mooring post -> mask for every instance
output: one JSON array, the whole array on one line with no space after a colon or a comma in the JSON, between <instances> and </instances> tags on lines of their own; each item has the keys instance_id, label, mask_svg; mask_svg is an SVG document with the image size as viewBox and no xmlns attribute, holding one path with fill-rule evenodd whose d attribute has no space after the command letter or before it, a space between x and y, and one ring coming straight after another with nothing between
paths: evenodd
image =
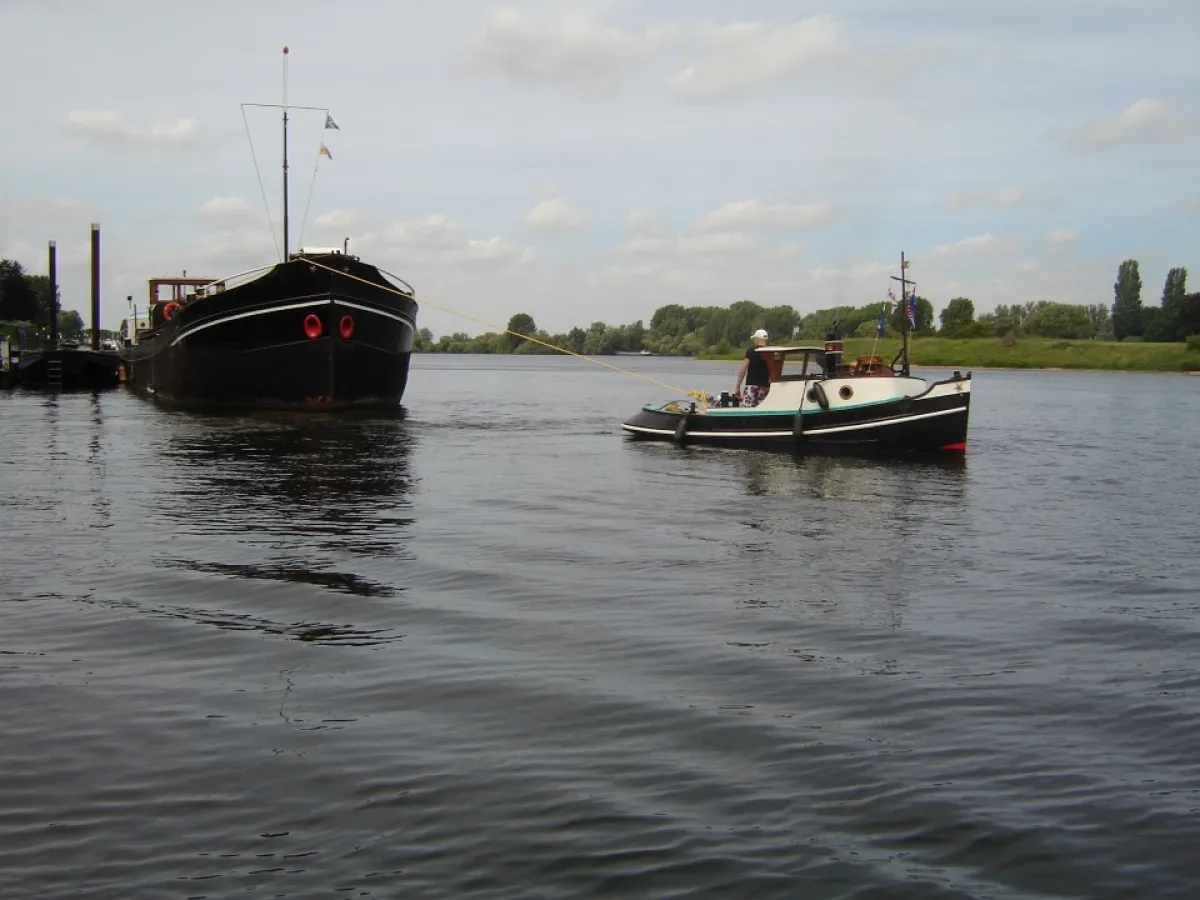
<instances>
[{"instance_id":1,"label":"mooring post","mask_svg":"<svg viewBox=\"0 0 1200 900\"><path fill-rule=\"evenodd\" d=\"M48 270L49 290L50 346L56 346L59 340L58 319L56 258L56 241L50 240L48 247Z\"/></svg>"},{"instance_id":2,"label":"mooring post","mask_svg":"<svg viewBox=\"0 0 1200 900\"><path fill-rule=\"evenodd\" d=\"M91 307L92 323L91 346L92 351L98 351L100 346L100 290L99 259L100 241L99 226L96 222L91 224Z\"/></svg>"}]
</instances>

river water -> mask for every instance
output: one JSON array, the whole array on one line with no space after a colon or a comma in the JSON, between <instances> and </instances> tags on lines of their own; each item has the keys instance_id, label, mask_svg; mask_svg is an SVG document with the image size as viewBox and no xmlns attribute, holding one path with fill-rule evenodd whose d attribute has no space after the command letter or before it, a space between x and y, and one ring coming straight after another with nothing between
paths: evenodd
<instances>
[{"instance_id":1,"label":"river water","mask_svg":"<svg viewBox=\"0 0 1200 900\"><path fill-rule=\"evenodd\" d=\"M969 451L964 466L829 460L627 442L616 427L643 402L672 396L649 382L571 358L416 356L402 418L210 417L164 411L121 390L94 395L0 394L0 714L0 898L450 897L981 897L1194 898L1200 884L1200 378L1059 372L975 372ZM731 389L734 365L670 359L607 359L674 386Z\"/></svg>"}]
</instances>

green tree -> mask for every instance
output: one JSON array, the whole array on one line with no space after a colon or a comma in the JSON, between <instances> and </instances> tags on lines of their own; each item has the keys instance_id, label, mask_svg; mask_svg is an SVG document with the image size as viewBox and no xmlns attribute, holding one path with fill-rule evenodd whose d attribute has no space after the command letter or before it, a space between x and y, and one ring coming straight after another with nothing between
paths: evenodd
<instances>
[{"instance_id":1,"label":"green tree","mask_svg":"<svg viewBox=\"0 0 1200 900\"><path fill-rule=\"evenodd\" d=\"M932 334L935 330L935 318L932 303L925 298L917 295L917 325L914 334ZM890 323L893 329L899 334L907 325L907 308L905 302L899 302L891 314Z\"/></svg>"},{"instance_id":2,"label":"green tree","mask_svg":"<svg viewBox=\"0 0 1200 900\"><path fill-rule=\"evenodd\" d=\"M1186 295L1187 268L1177 267L1169 270L1165 280L1161 304L1163 308L1178 308Z\"/></svg>"},{"instance_id":3,"label":"green tree","mask_svg":"<svg viewBox=\"0 0 1200 900\"><path fill-rule=\"evenodd\" d=\"M1084 306L1058 303L1048 303L1038 308L1027 317L1024 324L1025 333L1047 337L1066 339L1085 339L1091 337L1093 330L1092 320Z\"/></svg>"},{"instance_id":4,"label":"green tree","mask_svg":"<svg viewBox=\"0 0 1200 900\"><path fill-rule=\"evenodd\" d=\"M34 320L41 324L49 325L51 310L50 292L50 281L47 275L32 275L26 274L25 278L37 299L38 317ZM61 288L56 288L57 309L61 311Z\"/></svg>"},{"instance_id":5,"label":"green tree","mask_svg":"<svg viewBox=\"0 0 1200 900\"><path fill-rule=\"evenodd\" d=\"M578 327L573 327L567 336L566 347L577 353L583 353L587 336L587 332Z\"/></svg>"},{"instance_id":6,"label":"green tree","mask_svg":"<svg viewBox=\"0 0 1200 900\"><path fill-rule=\"evenodd\" d=\"M32 322L36 324L45 324L48 320L43 313L42 303L22 265L14 260L0 259L0 319Z\"/></svg>"},{"instance_id":7,"label":"green tree","mask_svg":"<svg viewBox=\"0 0 1200 900\"><path fill-rule=\"evenodd\" d=\"M68 342L77 342L82 340L85 327L84 320L78 311L72 310L61 310L58 315L58 325L59 339Z\"/></svg>"},{"instance_id":8,"label":"green tree","mask_svg":"<svg viewBox=\"0 0 1200 900\"><path fill-rule=\"evenodd\" d=\"M1131 336L1140 336L1142 332L1142 303L1140 294L1142 285L1137 260L1128 259L1120 264L1117 279L1114 285L1114 301L1112 309L1112 319L1114 335L1118 341Z\"/></svg>"},{"instance_id":9,"label":"green tree","mask_svg":"<svg viewBox=\"0 0 1200 900\"><path fill-rule=\"evenodd\" d=\"M522 338L515 335L536 336L537 328L533 317L525 313L516 313L510 319L506 328L509 334L505 335L509 348L514 349L523 342Z\"/></svg>"},{"instance_id":10,"label":"green tree","mask_svg":"<svg viewBox=\"0 0 1200 900\"><path fill-rule=\"evenodd\" d=\"M1101 304L1093 304L1085 306L1091 325L1091 337L1100 340L1111 340L1113 336L1112 325L1108 306Z\"/></svg>"},{"instance_id":11,"label":"green tree","mask_svg":"<svg viewBox=\"0 0 1200 900\"><path fill-rule=\"evenodd\" d=\"M1170 269L1166 276L1160 309L1154 319L1153 335L1147 327L1143 333L1148 341L1182 341L1186 336L1182 325L1181 314L1186 291L1187 269L1180 267Z\"/></svg>"},{"instance_id":12,"label":"green tree","mask_svg":"<svg viewBox=\"0 0 1200 900\"><path fill-rule=\"evenodd\" d=\"M1186 337L1191 335L1200 334L1200 292L1184 295L1181 301L1179 318L1180 326L1180 333Z\"/></svg>"},{"instance_id":13,"label":"green tree","mask_svg":"<svg viewBox=\"0 0 1200 900\"><path fill-rule=\"evenodd\" d=\"M435 342L431 330L427 327L423 327L415 333L413 343L413 351L422 353L435 351Z\"/></svg>"},{"instance_id":14,"label":"green tree","mask_svg":"<svg viewBox=\"0 0 1200 900\"><path fill-rule=\"evenodd\" d=\"M940 314L941 330L949 334L960 333L969 329L974 324L974 307L970 298L958 297L951 300L947 306Z\"/></svg>"}]
</instances>

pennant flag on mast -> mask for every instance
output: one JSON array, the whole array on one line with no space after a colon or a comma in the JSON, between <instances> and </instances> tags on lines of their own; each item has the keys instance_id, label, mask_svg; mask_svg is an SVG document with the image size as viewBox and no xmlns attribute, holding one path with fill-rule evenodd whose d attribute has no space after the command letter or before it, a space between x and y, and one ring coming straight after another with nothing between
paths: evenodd
<instances>
[{"instance_id":1,"label":"pennant flag on mast","mask_svg":"<svg viewBox=\"0 0 1200 900\"><path fill-rule=\"evenodd\" d=\"M323 155L332 160L332 157L330 152L326 145L322 142L319 148L319 155Z\"/></svg>"},{"instance_id":2,"label":"pennant flag on mast","mask_svg":"<svg viewBox=\"0 0 1200 900\"><path fill-rule=\"evenodd\" d=\"M889 304L884 304L881 310L876 330L876 337L880 337L884 335L886 328L886 312Z\"/></svg>"},{"instance_id":3,"label":"pennant flag on mast","mask_svg":"<svg viewBox=\"0 0 1200 900\"><path fill-rule=\"evenodd\" d=\"M327 112L324 128L328 130L329 129L340 130L340 128L334 121L329 113Z\"/></svg>"}]
</instances>

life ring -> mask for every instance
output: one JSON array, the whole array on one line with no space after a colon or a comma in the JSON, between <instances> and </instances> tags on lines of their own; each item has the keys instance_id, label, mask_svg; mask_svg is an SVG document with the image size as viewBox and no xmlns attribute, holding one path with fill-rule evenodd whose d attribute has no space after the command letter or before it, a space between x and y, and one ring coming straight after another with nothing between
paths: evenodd
<instances>
[{"instance_id":1,"label":"life ring","mask_svg":"<svg viewBox=\"0 0 1200 900\"><path fill-rule=\"evenodd\" d=\"M183 305L176 301L170 301L164 305L163 311L164 319L169 320L173 318L175 313L183 310Z\"/></svg>"}]
</instances>

